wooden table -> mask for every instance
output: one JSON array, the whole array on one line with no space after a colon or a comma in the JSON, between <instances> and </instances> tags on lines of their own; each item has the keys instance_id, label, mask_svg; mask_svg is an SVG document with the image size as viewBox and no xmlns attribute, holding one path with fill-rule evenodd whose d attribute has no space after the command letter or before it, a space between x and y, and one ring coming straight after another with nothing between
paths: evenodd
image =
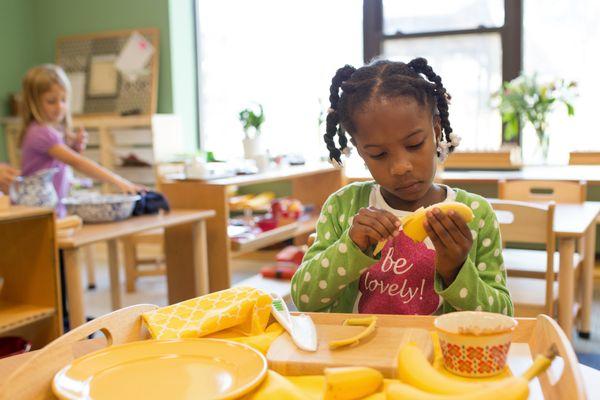
<instances>
[{"instance_id":1,"label":"wooden table","mask_svg":"<svg viewBox=\"0 0 600 400\"><path fill-rule=\"evenodd\" d=\"M571 340L573 327L573 311L575 292L573 257L575 250L575 244L577 240L584 240L583 268L580 277L580 285L582 298L580 327L579 331L582 336L589 336L591 328L591 311L593 295L593 277L596 239L596 230L595 221L600 212L600 202L586 202L581 204L556 204L554 216L554 232L558 240L558 250L560 254L559 274L558 278L559 290L558 319L559 323L567 335Z\"/></svg>"},{"instance_id":2,"label":"wooden table","mask_svg":"<svg viewBox=\"0 0 600 400\"><path fill-rule=\"evenodd\" d=\"M58 247L63 251L70 324L71 328L81 325L85 322L85 316L83 300L83 289L81 277L81 267L78 263L80 248L98 242L106 241L108 246L108 260L110 279L112 309L116 310L122 308L121 301L117 239L156 228L165 228L165 252L167 268L168 298L171 304L208 293L208 272L206 230L206 219L215 216L214 210L174 210L168 213L135 217L122 221L97 224L85 224L83 228L70 237L58 239Z\"/></svg>"},{"instance_id":3,"label":"wooden table","mask_svg":"<svg viewBox=\"0 0 600 400\"><path fill-rule=\"evenodd\" d=\"M578 181L583 180L587 181L589 185L600 185L600 165L551 165L547 166L524 166L518 170L445 170L441 172L441 177L444 183L452 184L469 183L496 183L500 180L561 180ZM368 170L360 165L350 165L345 169L346 177L350 180L361 180L372 179Z\"/></svg>"}]
</instances>

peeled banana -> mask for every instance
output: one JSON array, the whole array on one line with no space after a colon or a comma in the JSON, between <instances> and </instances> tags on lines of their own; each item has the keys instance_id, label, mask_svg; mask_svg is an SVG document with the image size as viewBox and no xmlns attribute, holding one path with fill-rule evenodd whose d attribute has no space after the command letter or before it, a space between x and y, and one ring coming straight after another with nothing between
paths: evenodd
<instances>
[{"instance_id":1,"label":"peeled banana","mask_svg":"<svg viewBox=\"0 0 600 400\"><path fill-rule=\"evenodd\" d=\"M454 379L441 373L433 367L420 349L416 344L411 342L404 345L399 351L397 361L398 378L403 382L421 390L432 393L447 394L462 394L478 390L489 384L480 382L467 382Z\"/></svg>"},{"instance_id":2,"label":"peeled banana","mask_svg":"<svg viewBox=\"0 0 600 400\"><path fill-rule=\"evenodd\" d=\"M325 380L325 388L323 400L347 400L360 399L376 392L381 386L383 382L383 375L378 371L372 368L364 367L340 367L338 368L327 368L324 370Z\"/></svg>"},{"instance_id":3,"label":"peeled banana","mask_svg":"<svg viewBox=\"0 0 600 400\"><path fill-rule=\"evenodd\" d=\"M436 208L446 213L449 211L453 211L460 215L465 220L466 224L473 220L474 216L473 211L466 204L459 202L440 202L432 205L426 208L421 207L412 213L400 219L403 232L415 242L423 242L427 236L427 233L423 225L426 220L426 213ZM379 241L373 253L374 257L382 250L385 245L386 241Z\"/></svg>"}]
</instances>

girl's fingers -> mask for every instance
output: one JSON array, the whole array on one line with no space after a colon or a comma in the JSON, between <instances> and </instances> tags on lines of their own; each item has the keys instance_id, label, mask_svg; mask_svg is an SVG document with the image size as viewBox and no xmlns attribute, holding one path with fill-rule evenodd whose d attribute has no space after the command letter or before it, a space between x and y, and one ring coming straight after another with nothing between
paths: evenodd
<instances>
[{"instance_id":1,"label":"girl's fingers","mask_svg":"<svg viewBox=\"0 0 600 400\"><path fill-rule=\"evenodd\" d=\"M398 227L395 223L394 219L393 214L389 213L393 218L390 218L386 213L388 212L381 210L370 207L364 210L363 215L368 218L375 220L377 222L376 226L382 226L388 236L392 236L398 231ZM381 233L384 234L384 232Z\"/></svg>"},{"instance_id":2,"label":"girl's fingers","mask_svg":"<svg viewBox=\"0 0 600 400\"><path fill-rule=\"evenodd\" d=\"M427 221L432 229L443 243L445 247L450 247L454 242L453 238L450 235L445 228L432 212L427 212Z\"/></svg>"},{"instance_id":3,"label":"girl's fingers","mask_svg":"<svg viewBox=\"0 0 600 400\"><path fill-rule=\"evenodd\" d=\"M473 237L472 236L472 235L469 228L467 224L461 216L454 211L451 210L448 214L449 217L456 226L463 236L468 239Z\"/></svg>"},{"instance_id":4,"label":"girl's fingers","mask_svg":"<svg viewBox=\"0 0 600 400\"><path fill-rule=\"evenodd\" d=\"M439 237L436 232L432 229L430 224L428 223L430 222L425 221L424 223L424 227L435 248L438 249L444 246L444 245Z\"/></svg>"},{"instance_id":5,"label":"girl's fingers","mask_svg":"<svg viewBox=\"0 0 600 400\"><path fill-rule=\"evenodd\" d=\"M440 223L448 233L454 242L458 244L464 242L465 238L453 221L449 218L447 214L438 209L434 209L433 212L434 216Z\"/></svg>"},{"instance_id":6,"label":"girl's fingers","mask_svg":"<svg viewBox=\"0 0 600 400\"><path fill-rule=\"evenodd\" d=\"M368 226L377 232L380 237L385 238L390 236L387 229L379 220L368 214L360 215L355 218L355 222L361 225Z\"/></svg>"},{"instance_id":7,"label":"girl's fingers","mask_svg":"<svg viewBox=\"0 0 600 400\"><path fill-rule=\"evenodd\" d=\"M388 238L388 236L387 235L383 235L380 233L370 225L363 225L365 224L358 223L357 225L357 229L365 236L372 239L376 242L384 240Z\"/></svg>"}]
</instances>

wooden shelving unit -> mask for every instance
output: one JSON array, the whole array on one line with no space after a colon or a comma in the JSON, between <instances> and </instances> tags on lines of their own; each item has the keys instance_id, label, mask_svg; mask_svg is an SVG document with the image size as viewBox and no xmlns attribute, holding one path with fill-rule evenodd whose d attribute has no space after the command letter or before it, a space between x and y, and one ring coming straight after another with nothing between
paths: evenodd
<instances>
[{"instance_id":1,"label":"wooden shelving unit","mask_svg":"<svg viewBox=\"0 0 600 400\"><path fill-rule=\"evenodd\" d=\"M161 190L168 198L173 208L201 209L212 209L216 211L216 217L207 221L208 247L208 255L211 292L228 288L231 284L230 275L231 258L249 252L292 238L304 235L314 231L317 220L317 215L328 196L342 186L342 170L333 168L327 164L319 164L284 168L256 174L204 181L193 180L169 181L161 182ZM314 205L314 213L305 220L298 221L257 235L251 239L233 240L229 237L227 231L230 215L228 196L232 186L236 187L249 186L257 184L281 182L286 181L291 183L291 196L298 199L304 204Z\"/></svg>"},{"instance_id":2,"label":"wooden shelving unit","mask_svg":"<svg viewBox=\"0 0 600 400\"><path fill-rule=\"evenodd\" d=\"M40 348L62 334L62 313L60 293L61 293L55 236L54 213L49 209L14 206L0 212L0 274L4 279L4 285L0 294L0 335L5 336L15 335L24 337L32 342L34 348Z\"/></svg>"}]
</instances>

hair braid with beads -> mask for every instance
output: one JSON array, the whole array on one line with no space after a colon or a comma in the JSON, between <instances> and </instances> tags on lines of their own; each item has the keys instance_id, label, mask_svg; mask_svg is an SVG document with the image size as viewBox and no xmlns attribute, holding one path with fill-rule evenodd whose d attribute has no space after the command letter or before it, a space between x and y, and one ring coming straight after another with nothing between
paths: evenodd
<instances>
[{"instance_id":1,"label":"hair braid with beads","mask_svg":"<svg viewBox=\"0 0 600 400\"><path fill-rule=\"evenodd\" d=\"M374 62L358 69L348 65L337 70L330 87L330 108L326 122L326 132L324 139L328 149L330 161L341 165L341 155L347 147L346 131L352 136L355 132L353 116L364 107L373 99L379 97L383 98L408 97L412 98L421 105L430 107L432 115L439 114L442 131L442 140L446 142L450 153L454 148L450 136L452 129L449 120L448 104L451 97L443 86L441 77L435 73L424 58L417 58L407 63L383 60ZM335 145L334 137L338 135L339 150Z\"/></svg>"}]
</instances>

